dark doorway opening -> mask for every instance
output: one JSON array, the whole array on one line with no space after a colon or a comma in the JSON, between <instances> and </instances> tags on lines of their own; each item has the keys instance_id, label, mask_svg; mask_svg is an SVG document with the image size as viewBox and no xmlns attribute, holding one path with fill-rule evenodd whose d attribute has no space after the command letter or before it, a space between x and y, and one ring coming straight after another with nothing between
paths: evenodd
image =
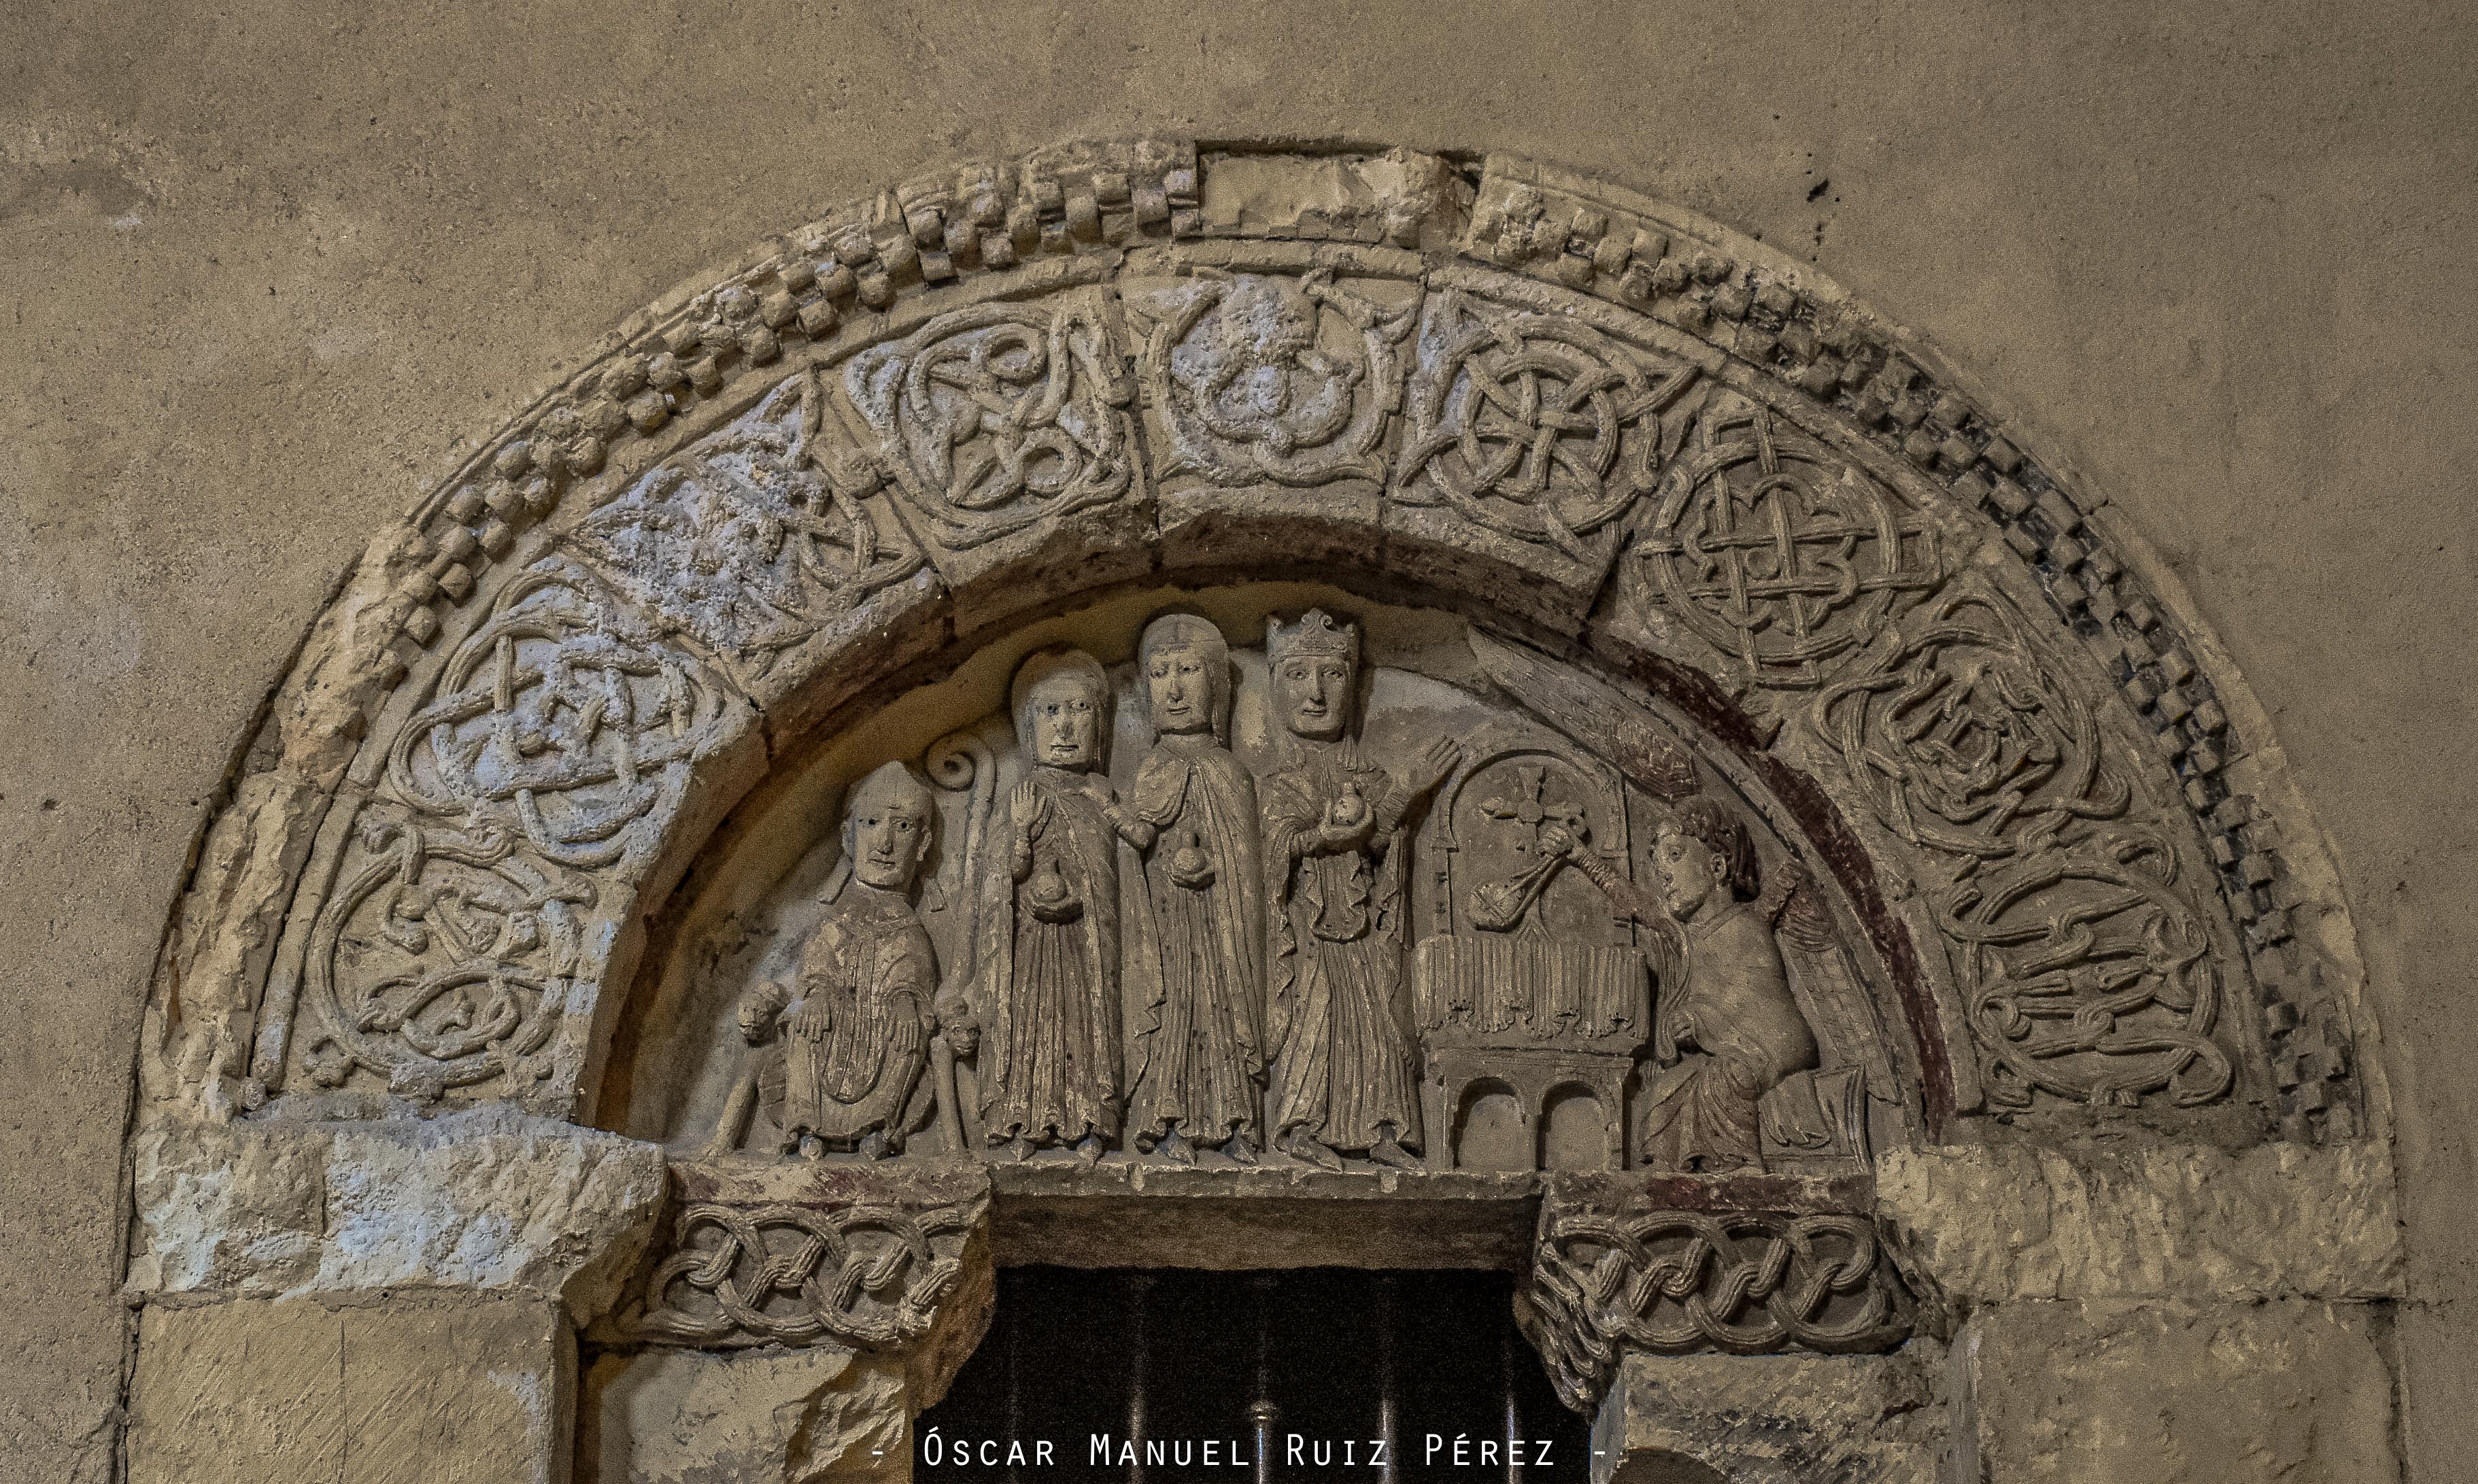
<instances>
[{"instance_id":1,"label":"dark doorway opening","mask_svg":"<svg viewBox=\"0 0 2478 1484\"><path fill-rule=\"evenodd\" d=\"M1174 1480L1505 1481L1581 1484L1590 1474L1585 1422L1557 1402L1536 1355L1512 1323L1512 1277L1498 1272L1320 1270L1247 1272L1003 1269L993 1328L940 1404L920 1418L916 1432L930 1479L953 1470L982 1478L1161 1484ZM953 1453L959 1445L971 1450L965 1471Z\"/></svg>"}]
</instances>

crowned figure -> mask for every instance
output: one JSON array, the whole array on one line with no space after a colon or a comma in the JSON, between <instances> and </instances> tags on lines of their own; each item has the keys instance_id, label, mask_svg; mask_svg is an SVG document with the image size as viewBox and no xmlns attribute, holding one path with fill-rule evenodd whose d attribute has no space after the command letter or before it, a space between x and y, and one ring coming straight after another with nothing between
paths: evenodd
<instances>
[{"instance_id":1,"label":"crowned figure","mask_svg":"<svg viewBox=\"0 0 2478 1484\"><path fill-rule=\"evenodd\" d=\"M1268 1036L1277 1052L1269 1097L1277 1142L1285 1154L1325 1168L1339 1169L1346 1152L1400 1168L1416 1168L1421 1138L1413 1039L1402 996L1403 817L1450 772L1461 755L1452 739L1438 737L1400 774L1369 758L1352 736L1360 674L1357 628L1316 609L1289 626L1268 619L1267 645L1274 708L1282 731L1278 767L1259 781L1263 845L1269 886Z\"/></svg>"}]
</instances>

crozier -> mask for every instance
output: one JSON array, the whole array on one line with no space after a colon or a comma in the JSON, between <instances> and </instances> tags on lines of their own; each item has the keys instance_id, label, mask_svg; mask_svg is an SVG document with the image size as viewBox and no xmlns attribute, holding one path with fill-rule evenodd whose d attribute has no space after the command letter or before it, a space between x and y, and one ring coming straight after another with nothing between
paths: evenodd
<instances>
[{"instance_id":1,"label":"crozier","mask_svg":"<svg viewBox=\"0 0 2478 1484\"><path fill-rule=\"evenodd\" d=\"M152 1328L208 1355L235 1304L378 1303L402 1287L516 1304L549 1395L568 1396L579 1333L591 1363L575 1443L682 1397L773 1386L854 1437L903 1439L988 1327L997 1266L1501 1268L1561 1397L1623 1438L1659 1354L1883 1380L2025 1300L2373 1298L2394 1287L2381 1084L2362 1062L2350 931L2235 676L2091 496L2029 452L1949 367L1803 266L1681 210L1518 160L1216 152L1150 139L1067 145L922 179L817 220L650 309L376 544L314 637L175 924L148 1026L132 1289ZM2071 1251L1992 1250L1977 1210L2031 1168ZM337 1235L368 1208L451 1234L375 1264Z\"/></svg>"}]
</instances>

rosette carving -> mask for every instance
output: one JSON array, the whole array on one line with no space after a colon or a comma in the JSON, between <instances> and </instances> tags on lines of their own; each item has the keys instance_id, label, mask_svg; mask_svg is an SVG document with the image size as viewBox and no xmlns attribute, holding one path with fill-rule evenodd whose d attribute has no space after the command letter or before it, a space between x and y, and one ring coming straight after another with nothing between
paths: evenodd
<instances>
[{"instance_id":1,"label":"rosette carving","mask_svg":"<svg viewBox=\"0 0 2478 1484\"><path fill-rule=\"evenodd\" d=\"M758 408L715 437L678 453L579 524L571 538L582 556L611 584L654 614L662 626L764 672L778 655L861 605L873 593L919 571L923 559L908 536L874 517L863 498L873 481L844 466L853 462L822 439L826 395L815 370L783 382Z\"/></svg>"},{"instance_id":2,"label":"rosette carving","mask_svg":"<svg viewBox=\"0 0 2478 1484\"><path fill-rule=\"evenodd\" d=\"M1210 272L1144 296L1139 306L1155 320L1146 344L1145 370L1150 393L1161 409L1172 445L1163 474L1197 473L1227 486L1267 480L1295 488L1345 477L1382 478L1386 415L1399 404L1403 374L1400 347L1411 329L1413 310L1389 308L1336 285L1331 269L1318 268L1301 277Z\"/></svg>"},{"instance_id":3,"label":"rosette carving","mask_svg":"<svg viewBox=\"0 0 2478 1484\"><path fill-rule=\"evenodd\" d=\"M1733 412L1708 412L1692 449L1667 469L1658 503L1631 553L1654 596L1718 651L1734 657L1759 684L1795 688L1814 687L1835 664L1882 633L1886 621L1942 583L1946 569L1934 528L1893 493L1766 408L1740 404Z\"/></svg>"},{"instance_id":4,"label":"rosette carving","mask_svg":"<svg viewBox=\"0 0 2478 1484\"><path fill-rule=\"evenodd\" d=\"M520 850L515 833L493 823L475 830L419 826L401 809L373 805L356 821L356 859L313 927L306 984L316 1027L301 1064L318 1087L342 1087L357 1068L375 1072L397 1094L427 1101L454 1089L504 1077L512 1093L547 1076L552 1069L545 1050L573 995L586 955L582 918L596 898L591 882Z\"/></svg>"}]
</instances>

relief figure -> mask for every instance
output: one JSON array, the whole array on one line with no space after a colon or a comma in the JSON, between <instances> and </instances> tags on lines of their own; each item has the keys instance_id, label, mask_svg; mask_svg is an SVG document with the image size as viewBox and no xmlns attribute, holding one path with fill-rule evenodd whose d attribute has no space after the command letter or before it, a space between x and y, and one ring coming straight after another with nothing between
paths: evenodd
<instances>
[{"instance_id":1,"label":"relief figure","mask_svg":"<svg viewBox=\"0 0 2478 1484\"><path fill-rule=\"evenodd\" d=\"M1451 738L1435 738L1409 770L1398 776L1366 756L1350 734L1359 674L1357 628L1314 610L1291 626L1269 620L1267 644L1273 705L1286 733L1282 764L1260 782L1262 843L1269 881L1268 1030L1277 1053L1271 1094L1277 1142L1291 1157L1330 1169L1341 1168L1340 1154L1364 1152L1378 1163L1413 1169L1421 1141L1414 1044L1402 996L1404 816L1451 771L1461 753Z\"/></svg>"},{"instance_id":2,"label":"relief figure","mask_svg":"<svg viewBox=\"0 0 2478 1484\"><path fill-rule=\"evenodd\" d=\"M871 1160L899 1153L936 1019L933 1005L939 976L934 950L915 913L912 895L936 820L928 790L901 762L890 762L867 776L853 789L843 824L843 857L823 895L824 915L801 947L795 983L770 981L743 999L739 1028L752 1046L779 1041L781 1054L767 1059L752 1087L757 1096L778 1113L782 1150L816 1160L831 1150L855 1150ZM740 1138L747 1100L737 1094L718 1142L727 1147Z\"/></svg>"},{"instance_id":3,"label":"relief figure","mask_svg":"<svg viewBox=\"0 0 2478 1484\"><path fill-rule=\"evenodd\" d=\"M1149 624L1140 641L1138 669L1156 741L1136 770L1124 834L1144 860L1142 905L1158 970L1131 1022L1130 1132L1142 1147L1191 1164L1197 1148L1217 1146L1239 1163L1253 1164L1264 1140L1258 1094L1266 1064L1262 1028L1263 882L1255 792L1250 775L1222 739L1230 694L1230 660L1221 633L1201 616L1170 614Z\"/></svg>"},{"instance_id":4,"label":"relief figure","mask_svg":"<svg viewBox=\"0 0 2478 1484\"><path fill-rule=\"evenodd\" d=\"M1082 650L1052 648L1028 656L1015 676L1010 698L1024 773L1006 802L1006 849L995 852L985 894L988 932L983 1000L988 1018L979 1064L985 1139L1024 1158L1038 1146L1069 1146L1089 1165L1118 1134L1120 924L1116 832L1120 815L1100 767L1110 711L1110 687L1100 664Z\"/></svg>"},{"instance_id":5,"label":"relief figure","mask_svg":"<svg viewBox=\"0 0 2478 1484\"><path fill-rule=\"evenodd\" d=\"M1646 893L1581 849L1573 833L1555 825L1543 831L1543 847L1565 855L1624 913L1648 931L1658 980L1654 1040L1655 1059L1668 1071L1651 1080L1637 1130L1640 1164L1679 1171L1761 1167L1758 1105L1763 1095L1792 1073L1818 1065L1818 1044L1796 1003L1768 914L1756 902L1762 885L1752 838L1744 822L1711 799L1689 798L1657 833L1651 853L1657 893Z\"/></svg>"}]
</instances>

